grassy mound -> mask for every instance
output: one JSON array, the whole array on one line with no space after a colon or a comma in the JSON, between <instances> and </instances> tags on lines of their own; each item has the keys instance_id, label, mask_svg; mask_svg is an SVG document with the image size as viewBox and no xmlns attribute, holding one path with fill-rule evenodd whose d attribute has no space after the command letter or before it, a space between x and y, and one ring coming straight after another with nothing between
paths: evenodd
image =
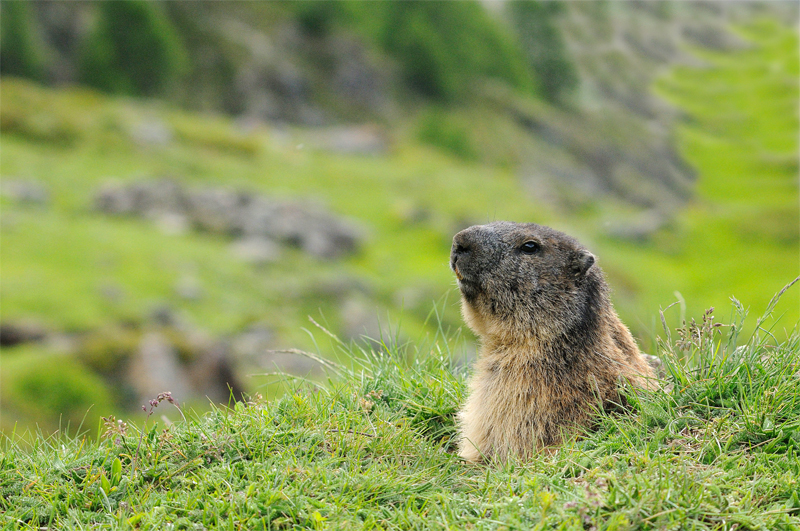
<instances>
[{"instance_id":1,"label":"grassy mound","mask_svg":"<svg viewBox=\"0 0 800 531\"><path fill-rule=\"evenodd\" d=\"M0 465L0 517L8 528L32 528L194 529L216 527L252 529L416 529L428 528L513 529L797 529L800 524L800 394L800 332L796 329L785 342L778 342L756 322L759 332L745 341L738 336L746 313L737 302L737 320L724 326L717 325L710 311L680 328L673 341L669 332L661 347L668 371L663 391L631 397L637 412L624 416L602 415L597 430L527 463L515 462L485 466L466 465L453 454L454 414L465 395L465 370L457 367L448 339L439 335L431 345L416 348L348 351L350 366L328 364L331 378L325 386L293 379L284 397L270 402L256 397L249 402L164 425L145 422L141 429L109 418L96 435L38 437L27 447L13 437L5 439ZM158 404L169 408L171 397L162 395L151 402L148 420Z\"/></svg>"}]
</instances>

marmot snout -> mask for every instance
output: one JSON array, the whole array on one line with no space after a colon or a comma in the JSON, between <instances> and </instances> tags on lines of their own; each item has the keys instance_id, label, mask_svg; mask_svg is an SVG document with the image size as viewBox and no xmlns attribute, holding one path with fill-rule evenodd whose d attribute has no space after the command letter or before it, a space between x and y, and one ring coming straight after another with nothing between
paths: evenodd
<instances>
[{"instance_id":1,"label":"marmot snout","mask_svg":"<svg viewBox=\"0 0 800 531\"><path fill-rule=\"evenodd\" d=\"M470 395L460 414L461 441L459 455L472 462L483 458L528 457L538 448L559 444L564 436L590 424L593 409L599 404L610 406L622 403L617 387L622 379L639 386L651 387L652 371L641 355L630 333L617 316L608 298L608 287L593 255L572 237L544 226L506 222L496 222L486 225L470 227L454 236L450 265L456 275L462 295L462 309L466 322L481 339L482 346L470 386Z\"/></svg>"}]
</instances>

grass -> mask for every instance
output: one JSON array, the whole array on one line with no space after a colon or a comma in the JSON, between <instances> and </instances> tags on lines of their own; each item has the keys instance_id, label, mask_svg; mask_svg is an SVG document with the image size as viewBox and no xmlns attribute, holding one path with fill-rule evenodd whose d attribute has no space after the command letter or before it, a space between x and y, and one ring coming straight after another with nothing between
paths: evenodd
<instances>
[{"instance_id":1,"label":"grass","mask_svg":"<svg viewBox=\"0 0 800 531\"><path fill-rule=\"evenodd\" d=\"M725 307L731 295L750 302L758 314L768 305L769 295L798 273L800 250L800 196L798 190L798 154L800 138L798 84L800 77L800 56L797 30L766 19L735 29L753 46L732 54L694 51L706 64L704 68L676 68L657 82L656 91L688 115L675 134L681 152L698 174L695 199L678 218L675 227L660 234L644 248L623 244L604 247L615 272L629 268L625 274L637 287L648 291L648 296L635 301L627 311L639 316L657 317L653 309L676 297L673 293L677 288L692 313L700 312L699 303ZM785 308L788 323L800 318L800 293L794 292ZM663 279L643 289L643 278L629 271L646 270L650 279ZM657 318L648 328L655 331Z\"/></svg>"},{"instance_id":2,"label":"grass","mask_svg":"<svg viewBox=\"0 0 800 531\"><path fill-rule=\"evenodd\" d=\"M739 30L753 47L725 54L695 51L707 63L705 68L679 68L664 75L655 88L687 116L675 135L682 154L698 172L696 197L673 223L644 244L616 240L604 234L603 223L619 214L616 204L601 202L570 216L558 214L524 190L513 171L515 152L525 134L492 108L431 111L389 128L390 148L386 155L371 157L339 155L312 148L314 132L266 128L241 129L231 119L181 112L158 102L106 97L80 88L49 89L6 77L2 81L0 176L40 181L49 189L50 205L42 207L0 198L0 291L3 322L34 319L57 331L77 333L113 327L120 321L144 322L153 307L172 306L182 320L215 336L232 336L253 323L267 324L275 333L277 347L316 348L305 328L310 314L338 334L345 329L343 312L351 298L387 323L401 322L406 339L436 332L426 324L432 301L450 300L440 315L444 327L455 330L462 325L448 257L452 235L465 225L499 219L542 222L576 235L596 253L613 289L616 308L646 350L653 351L660 318L657 310L680 298L682 305L667 312L666 319L674 329L686 315L698 315L706 306L727 307L731 295L750 303L753 313L761 313L776 290L797 274L800 229L797 154L798 53L796 28L759 20ZM279 197L316 199L366 228L367 239L359 255L332 264L289 251L280 262L259 269L232 258L226 238L192 232L171 236L146 220L107 218L91 210L93 193L107 180L129 181L166 175L178 177L187 187L230 186ZM171 143L145 146L134 141L140 126L156 123L172 134ZM452 138L442 151L416 139L447 112L440 125ZM14 380L29 351L3 350L3 378ZM783 324L800 320L800 292L790 291L782 308ZM10 430L17 417L7 407L16 400L3 385L1 430ZM176 293L176 286L187 278L200 287L201 298L186 301ZM465 161L451 153L475 149L479 160ZM792 332L776 326L772 332L782 341ZM39 417L44 430L59 420ZM464 140L465 123L476 128Z\"/></svg>"},{"instance_id":3,"label":"grass","mask_svg":"<svg viewBox=\"0 0 800 531\"><path fill-rule=\"evenodd\" d=\"M739 336L746 312L735 302L736 321L717 327L711 311L660 341L668 375L662 391L631 397L636 411L630 415L602 415L595 431L526 463L512 462L479 466L463 464L452 452L455 433L454 414L465 397L465 370L452 350L454 338L439 334L427 345L386 346L376 351L338 345L351 361L346 366L329 363L330 379L326 385L284 379L288 392L278 400L266 401L257 396L230 409L220 408L168 424L127 424L111 418L95 432L35 438L31 446L22 445L14 434L4 439L0 463L0 518L7 529L193 529L204 528L249 529L746 529L792 530L800 528L800 332L796 328L785 341L777 342L759 318L756 335Z\"/></svg>"},{"instance_id":4,"label":"grass","mask_svg":"<svg viewBox=\"0 0 800 531\"><path fill-rule=\"evenodd\" d=\"M110 312L100 293L104 284L116 284L128 295L120 311L137 315L154 302L169 302L214 333L231 333L258 316L274 323L288 344L310 347L296 325L321 308L335 322L338 313L328 300L309 308L302 299L319 291L319 284L339 275L364 280L382 309L394 306L397 291L415 287L426 292L425 307L405 318L409 332L418 331L433 301L452 283L446 259L451 235L464 221L481 222L497 217L527 218L531 206L523 201L508 206L506 197L518 197L522 191L510 172L461 163L422 146L403 142L387 157L340 156L314 150L306 141L304 130L291 133L288 141L275 141L273 131L237 132L230 120L165 110L154 103L91 97L82 91L54 91L16 80L3 80L3 111L6 115L1 166L3 177L34 178L48 187L53 205L45 211L7 201L4 205L3 245L11 251L2 255L4 315L10 319L35 316L56 328L91 329ZM370 236L361 254L342 264L316 263L296 252L267 272L258 272L226 256L226 240L200 234L164 236L154 224L123 220L111 220L91 211L91 198L101 184L111 179L125 181L167 175L177 176L188 186L230 186L284 198L311 198L362 224ZM130 132L146 120L162 123L174 132L174 140L166 147L140 147L131 142ZM193 273L210 295L195 303L182 302L171 292L177 277ZM69 143L56 142L37 129L39 114L49 115L54 138L61 138L63 130L73 132ZM417 211L429 216L423 224L411 221ZM77 120L78 108L96 118ZM458 312L448 311L454 322ZM228 149L239 141L240 149Z\"/></svg>"}]
</instances>

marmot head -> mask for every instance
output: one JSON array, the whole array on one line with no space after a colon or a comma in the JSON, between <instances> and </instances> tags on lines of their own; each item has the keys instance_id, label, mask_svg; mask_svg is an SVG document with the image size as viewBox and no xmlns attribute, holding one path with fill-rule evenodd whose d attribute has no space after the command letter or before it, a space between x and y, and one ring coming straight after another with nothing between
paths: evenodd
<instances>
[{"instance_id":1,"label":"marmot head","mask_svg":"<svg viewBox=\"0 0 800 531\"><path fill-rule=\"evenodd\" d=\"M478 334L525 340L563 334L575 326L579 326L603 305L606 289L602 274L595 264L595 257L573 238L551 228L531 223L523 224L502 221L468 228L454 235L450 264L457 277L462 296L462 307L467 324Z\"/></svg>"}]
</instances>

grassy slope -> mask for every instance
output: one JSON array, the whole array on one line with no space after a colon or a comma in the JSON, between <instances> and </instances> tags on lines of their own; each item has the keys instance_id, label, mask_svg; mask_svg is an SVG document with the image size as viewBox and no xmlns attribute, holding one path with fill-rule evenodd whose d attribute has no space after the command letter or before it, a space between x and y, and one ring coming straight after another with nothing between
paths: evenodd
<instances>
[{"instance_id":1,"label":"grassy slope","mask_svg":"<svg viewBox=\"0 0 800 531\"><path fill-rule=\"evenodd\" d=\"M474 466L462 463L451 453L455 411L466 392L462 373L449 365L446 339L415 352L350 353L351 366L331 369L336 381L325 388L298 383L280 400L238 404L233 411L218 410L164 427L149 425L141 439L136 428L98 429L97 437L37 439L31 449L6 439L0 459L0 518L7 528L180 529L210 528L243 529L750 529L791 530L800 528L800 397L800 338L796 333L781 345L755 338L748 341L727 340L708 327L682 350L669 344L664 352L674 390L640 397L636 416L602 416L597 431L529 462Z\"/></svg>"},{"instance_id":2,"label":"grassy slope","mask_svg":"<svg viewBox=\"0 0 800 531\"><path fill-rule=\"evenodd\" d=\"M41 136L73 135L74 143L65 146L7 134L3 138L2 176L34 177L49 185L55 207L47 213L4 203L2 308L7 318L34 316L50 321L55 327L88 328L116 315L139 315L156 301L168 301L186 311L195 322L215 332L229 332L256 318L274 323L288 341L308 346L296 325L321 306L329 319L337 320L328 300L313 301L319 283L343 273L368 277L384 307L396 307L395 295L409 287L420 288L425 302L403 320L415 336L430 304L452 284L446 264L451 232L462 223L505 218L549 223L579 231L594 240L601 262L618 286L620 310L641 337L652 336L657 308L675 300L673 291L680 291L695 314L710 304L724 306L732 294L761 311L772 293L796 274L798 257L797 118L797 32L766 22L742 33L760 45L736 54L704 54L710 69L679 69L661 81L658 89L692 117L677 135L689 162L699 171L698 198L678 222L648 245L628 244L600 236L595 218L560 220L525 196L510 171L459 162L413 143L399 132L391 156L371 158L336 156L295 147L305 143L302 130L281 141L268 132L238 133L226 120L196 117L147 104L102 98L83 91L56 93L14 82L3 84L3 112L26 122L25 129ZM362 255L336 266L312 263L297 254L266 271L257 272L226 256L226 243L219 238L193 235L167 236L148 223L103 218L89 212L90 197L99 184L112 177L126 179L177 174L190 184L239 186L277 195L321 198L338 212L362 221L371 235ZM147 117L165 120L177 138L168 148L137 148L126 133ZM176 280L185 275L198 277L208 296L194 304L178 300L172 291ZM119 285L127 297L115 308L99 294L104 284ZM414 224L407 217L416 210L430 213L429 222ZM798 320L800 303L788 306L787 323ZM290 312L275 301L292 301Z\"/></svg>"},{"instance_id":3,"label":"grassy slope","mask_svg":"<svg viewBox=\"0 0 800 531\"><path fill-rule=\"evenodd\" d=\"M494 216L524 219L531 204L523 201L507 204L507 197L519 197L522 193L510 172L460 163L420 145L401 141L389 157L338 157L298 145L308 144L304 131L293 132L288 140L270 131L238 132L230 120L192 115L162 108L156 103L109 99L81 90L54 91L16 80L3 80L3 152L0 168L4 179L34 178L48 187L52 204L46 208L2 200L2 251L0 258L3 320L35 318L58 330L90 330L118 320L139 320L156 305L170 304L191 324L215 334L235 333L251 322L264 322L277 331L280 347L316 348L306 331L308 314L339 331L341 299L334 293L352 279L367 286L376 302L368 311L386 321L382 308L398 308L391 313L394 325L403 306L402 332L418 338L431 329L423 326L433 303L453 285L447 264L450 238L460 220L484 221ZM225 237L194 233L168 235L151 222L134 219L113 219L91 211L91 197L109 178L124 181L166 175L178 176L189 186L231 186L277 196L319 199L335 211L353 218L367 229L368 241L362 253L344 262L323 263L291 250L275 265L255 269L231 256ZM75 367L44 347L5 351L0 382L4 411L0 424L6 430L36 409L27 407L11 383L46 360L53 373L73 375ZM174 132L175 141L164 147L141 147L131 142L131 132L143 122L162 122ZM187 302L176 295L175 285L186 277L196 280L205 293L201 299ZM51 428L58 423L58 410L28 417ZM461 323L456 305L451 303L444 311L451 327ZM106 400L93 407L89 419L114 411ZM421 224L408 220L413 211L430 211L430 220ZM81 415L65 417L74 423Z\"/></svg>"},{"instance_id":4,"label":"grassy slope","mask_svg":"<svg viewBox=\"0 0 800 531\"><path fill-rule=\"evenodd\" d=\"M447 259L452 232L462 224L501 218L549 223L588 238L609 275L623 319L637 332L645 347L651 349L660 307L672 303L676 289L686 300L688 315L696 315L707 306L725 307L733 294L760 313L775 290L797 274L798 230L797 145L797 32L775 24L761 23L742 32L758 46L731 55L705 54L711 68L677 70L660 83L658 89L692 117L678 133L684 153L699 172L698 198L676 223L645 246L608 239L597 230L606 207L584 218L560 219L526 195L509 169L462 162L412 141L404 130L395 131L392 153L372 158L333 155L311 149L305 132L238 131L229 120L177 112L156 103L107 98L82 90L51 91L10 79L2 82L3 141L0 173L4 177L34 178L48 185L53 204L48 210L3 200L0 263L3 319L34 317L59 329L86 330L116 319L139 318L157 303L172 303L193 323L214 333L233 333L252 321L264 321L277 330L284 346L314 348L304 330L307 315L323 315L333 329L338 329L340 300L329 293L340 276L365 278L379 303L411 338L423 337L432 300L451 293L443 313L446 326L460 325ZM165 235L151 222L103 217L90 211L91 195L109 177L124 180L175 174L191 186L236 186L285 197L319 197L336 212L355 218L368 229L368 242L361 255L337 264L318 263L295 251L273 266L257 270L230 257L225 239L201 234ZM131 131L143 122L160 120L172 129L175 140L166 147L140 147L131 142ZM196 278L206 293L199 301L185 301L175 296L175 283L185 276ZM789 291L777 333L798 321L800 295ZM4 352L3 377L6 382L24 361ZM121 289L122 299L114 300L101 295L109 286ZM414 212L428 212L427 221L414 223ZM679 323L679 312L673 308L666 318Z\"/></svg>"},{"instance_id":5,"label":"grassy slope","mask_svg":"<svg viewBox=\"0 0 800 531\"><path fill-rule=\"evenodd\" d=\"M184 307L194 321L215 332L232 332L257 315L280 324L284 308L271 312L269 300L299 298L321 280L338 274L365 275L387 303L396 290L415 285L434 286L434 299L451 280L446 264L450 237L458 219L481 221L497 216L523 219L531 207L524 202L509 204L507 198L521 195L510 173L458 163L431 150L403 143L391 156L372 158L337 156L295 148L304 143L302 131L287 142L277 142L264 131L240 136L223 120L197 118L145 104L85 97L82 93L56 93L18 82L3 83L4 106L22 114L31 114L12 106L36 107L69 125L79 111L99 117L77 134L73 146L48 145L11 135L3 137L2 175L33 177L49 186L54 208L45 212L12 204L4 204L3 265L3 310L8 318L31 315L46 319L58 327L84 328L94 326L116 311L138 313L152 300L167 300ZM191 186L233 186L280 196L323 199L332 209L364 223L370 236L363 254L342 265L317 264L297 253L267 271L257 272L226 256L224 240L206 235L165 236L154 225L133 220L112 220L90 212L91 196L100 184L113 177L123 180L176 174ZM178 140L165 149L143 149L129 144L125 131L136 126L138 115L162 116L177 131ZM209 294L197 304L184 304L171 294L174 281L183 273L196 275ZM103 282L118 284L128 296L123 308L110 309L98 292ZM405 221L406 210L431 210L433 223L414 225ZM227 143L243 146L245 153L219 148ZM277 325L290 338L300 340L290 327Z\"/></svg>"},{"instance_id":6,"label":"grassy slope","mask_svg":"<svg viewBox=\"0 0 800 531\"><path fill-rule=\"evenodd\" d=\"M633 305L637 315L656 323L656 307L674 300L673 291L678 290L686 300L689 313L698 313L703 306L727 307L731 295L749 303L757 315L766 307L771 294L800 273L800 196L798 192L798 78L800 71L797 31L766 20L738 30L745 39L757 44L750 49L730 54L697 52L707 63L707 68L678 68L659 82L657 90L688 114L688 120L678 129L677 138L687 161L698 171L697 197L679 220L676 229L663 233L645 248L623 245L606 245L606 257L616 270L624 271L640 290L648 293ZM790 294L780 326L791 329L800 316L800 293Z\"/></svg>"}]
</instances>

